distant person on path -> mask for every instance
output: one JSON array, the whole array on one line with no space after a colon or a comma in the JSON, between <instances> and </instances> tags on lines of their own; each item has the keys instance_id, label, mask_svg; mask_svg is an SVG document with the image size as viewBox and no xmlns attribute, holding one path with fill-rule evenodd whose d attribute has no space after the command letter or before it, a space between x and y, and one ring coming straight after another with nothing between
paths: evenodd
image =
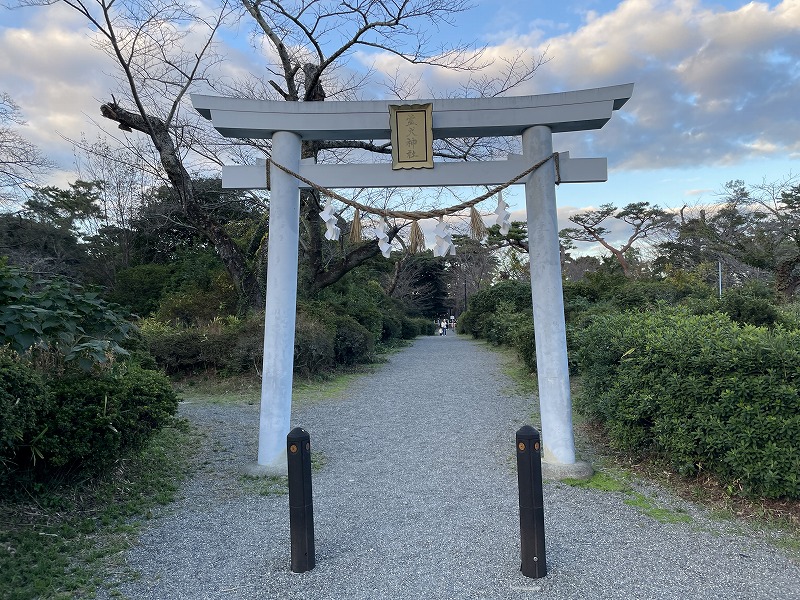
<instances>
[{"instance_id":1,"label":"distant person on path","mask_svg":"<svg viewBox=\"0 0 800 600\"><path fill-rule=\"evenodd\" d=\"M448 322L446 318L441 319L441 334L445 336L447 335Z\"/></svg>"}]
</instances>

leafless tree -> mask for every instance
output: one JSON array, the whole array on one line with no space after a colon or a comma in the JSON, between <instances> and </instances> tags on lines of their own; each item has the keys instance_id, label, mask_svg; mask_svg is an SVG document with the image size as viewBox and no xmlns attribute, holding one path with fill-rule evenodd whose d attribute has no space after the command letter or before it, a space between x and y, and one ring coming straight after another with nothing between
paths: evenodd
<instances>
[{"instance_id":1,"label":"leafless tree","mask_svg":"<svg viewBox=\"0 0 800 600\"><path fill-rule=\"evenodd\" d=\"M747 186L741 181L730 182L726 187L729 193L728 200L732 206L743 208L755 234L751 239L767 238L772 245L773 263L776 291L786 299L791 299L800 286L800 185L798 176L790 174L784 178L773 181L763 181L759 184Z\"/></svg>"},{"instance_id":2,"label":"leafless tree","mask_svg":"<svg viewBox=\"0 0 800 600\"><path fill-rule=\"evenodd\" d=\"M112 143L106 138L99 137L92 143L83 136L80 141L73 141L76 172L79 180L100 182L102 186L99 190L99 199L101 203L101 215L104 227L113 228L119 249L119 266L112 261L105 265L109 269L128 266L131 258L132 236L131 224L140 211L143 196L148 190L152 190L162 182L161 177L154 173L153 164L152 147L144 146L142 138L127 140L125 144Z\"/></svg>"},{"instance_id":3,"label":"leafless tree","mask_svg":"<svg viewBox=\"0 0 800 600\"><path fill-rule=\"evenodd\" d=\"M0 92L0 206L9 204L26 189L38 183L38 178L53 166L51 162L43 156L39 149L31 143L18 131L18 127L26 125L20 109L9 94L5 92Z\"/></svg>"},{"instance_id":4,"label":"leafless tree","mask_svg":"<svg viewBox=\"0 0 800 600\"><path fill-rule=\"evenodd\" d=\"M430 31L453 23L454 16L469 9L468 0L403 0L396 2L381 0L359 0L345 3L338 0L242 0L243 5L255 24L257 33L268 43L275 62L267 66L270 76L259 84L248 83L235 88L238 94L265 94L288 101L323 101L327 98L348 99L356 97L370 74L351 73L346 79L337 70L357 50L376 50L394 55L407 64L425 65L470 73L472 77L460 95L500 95L529 78L545 57L531 59L521 54L506 62L493 76L478 75L487 64L482 50L465 46L445 47L432 44ZM305 288L312 293L336 281L349 270L378 253L377 243L373 241L345 248L336 261L323 261L319 195L307 192L302 194L302 213L308 234L303 252L307 266ZM391 154L389 142L339 140L303 142L303 157L319 160L340 160L343 152L356 151ZM463 160L487 155L496 151L497 142L470 139L466 140L438 140L434 155L444 159ZM399 76L383 79L383 85L399 98L414 89L414 79Z\"/></svg>"},{"instance_id":5,"label":"leafless tree","mask_svg":"<svg viewBox=\"0 0 800 600\"><path fill-rule=\"evenodd\" d=\"M125 131L138 131L149 138L188 221L211 242L247 306L263 306L264 297L253 267L222 226L203 206L193 188L191 157L220 162L221 142L203 142L210 135L197 124L194 112L185 103L188 91L202 85L215 90L237 90L237 95L293 101L322 101L330 97L345 99L356 97L371 74L345 71L346 61L358 50L389 52L406 63L475 72L487 64L480 49L463 46L447 48L433 44L429 32L452 22L455 15L468 9L468 0L355 0L240 0L220 0L213 14L203 13L205 4L182 0L17 0L18 5L47 5L61 2L85 17L98 47L112 57L119 67L119 97L101 105L101 114ZM301 286L311 294L338 280L342 275L378 253L376 241L346 245L333 261L323 241L318 193L303 193L301 214L305 227ZM222 83L211 75L220 58L215 52L214 36L235 16L252 25L257 48L266 48L268 78L264 79ZM531 59L521 55L508 60L495 76L474 77L463 91L495 96L528 79L544 59ZM388 143L345 140L303 143L303 156L319 158L324 154L335 160L348 152L391 153ZM475 140L442 142L436 150L440 157L461 160L493 151L493 144ZM269 155L270 143L241 140ZM391 228L390 237L398 233L400 224Z\"/></svg>"},{"instance_id":6,"label":"leafless tree","mask_svg":"<svg viewBox=\"0 0 800 600\"><path fill-rule=\"evenodd\" d=\"M229 273L239 295L248 305L263 306L263 295L257 280L241 252L220 223L211 218L197 199L190 170L191 147L197 136L196 116L183 105L187 94L193 85L206 80L209 71L219 59L214 52L214 37L230 13L229 2L224 0L211 15L201 13L202 6L180 0L19 0L18 6L39 6L60 3L67 5L84 17L93 34L93 43L117 63L119 84L110 100L99 107L102 116L117 123L120 129L127 132L137 131L148 137L159 157L160 165L174 192L188 221L210 241Z\"/></svg>"}]
</instances>

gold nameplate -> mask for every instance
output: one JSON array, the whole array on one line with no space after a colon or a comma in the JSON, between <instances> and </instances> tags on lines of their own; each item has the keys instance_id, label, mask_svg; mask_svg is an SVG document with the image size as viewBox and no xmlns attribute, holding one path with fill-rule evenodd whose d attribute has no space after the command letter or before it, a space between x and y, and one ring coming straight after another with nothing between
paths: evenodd
<instances>
[{"instance_id":1,"label":"gold nameplate","mask_svg":"<svg viewBox=\"0 0 800 600\"><path fill-rule=\"evenodd\" d=\"M400 169L433 168L432 104L433 103L410 105L389 105L392 154L392 166L394 170Z\"/></svg>"}]
</instances>

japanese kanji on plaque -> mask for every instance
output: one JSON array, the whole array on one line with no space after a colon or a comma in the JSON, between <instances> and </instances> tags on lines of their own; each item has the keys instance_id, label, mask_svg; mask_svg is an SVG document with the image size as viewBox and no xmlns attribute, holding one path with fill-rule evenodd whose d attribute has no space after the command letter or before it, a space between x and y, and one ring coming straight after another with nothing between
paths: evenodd
<instances>
[{"instance_id":1,"label":"japanese kanji on plaque","mask_svg":"<svg viewBox=\"0 0 800 600\"><path fill-rule=\"evenodd\" d=\"M408 105L389 105L392 154L392 166L393 170L402 169L433 168L432 103Z\"/></svg>"}]
</instances>

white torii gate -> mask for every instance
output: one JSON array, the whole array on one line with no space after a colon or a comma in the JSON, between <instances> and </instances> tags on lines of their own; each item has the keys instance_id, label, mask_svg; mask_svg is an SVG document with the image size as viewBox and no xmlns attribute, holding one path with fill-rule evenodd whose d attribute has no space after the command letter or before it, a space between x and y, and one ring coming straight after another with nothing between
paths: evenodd
<instances>
[{"instance_id":1,"label":"white torii gate","mask_svg":"<svg viewBox=\"0 0 800 600\"><path fill-rule=\"evenodd\" d=\"M503 184L553 153L552 133L600 129L632 95L633 83L615 86L543 95L481 99L453 99L413 101L301 102L268 101L192 95L193 106L225 137L272 139L272 160L320 186L330 188L475 186ZM592 472L586 463L576 462L566 344L555 188L555 171L552 160L519 182L525 184L531 280L544 465L547 474L554 477L586 476ZM269 166L271 184L265 329L258 458L258 468L265 472L286 473L286 437L290 429L299 234L299 189L308 186L274 165ZM522 136L522 156L510 156L507 160L482 162L436 163L433 169L392 170L392 164L314 164L313 159L301 160L302 140L390 140L389 105L433 103L432 126L433 138ZM559 153L560 182L596 182L608 180L606 158L570 159L568 153ZM267 188L266 168L261 166L223 166L223 187L246 189Z\"/></svg>"}]
</instances>

